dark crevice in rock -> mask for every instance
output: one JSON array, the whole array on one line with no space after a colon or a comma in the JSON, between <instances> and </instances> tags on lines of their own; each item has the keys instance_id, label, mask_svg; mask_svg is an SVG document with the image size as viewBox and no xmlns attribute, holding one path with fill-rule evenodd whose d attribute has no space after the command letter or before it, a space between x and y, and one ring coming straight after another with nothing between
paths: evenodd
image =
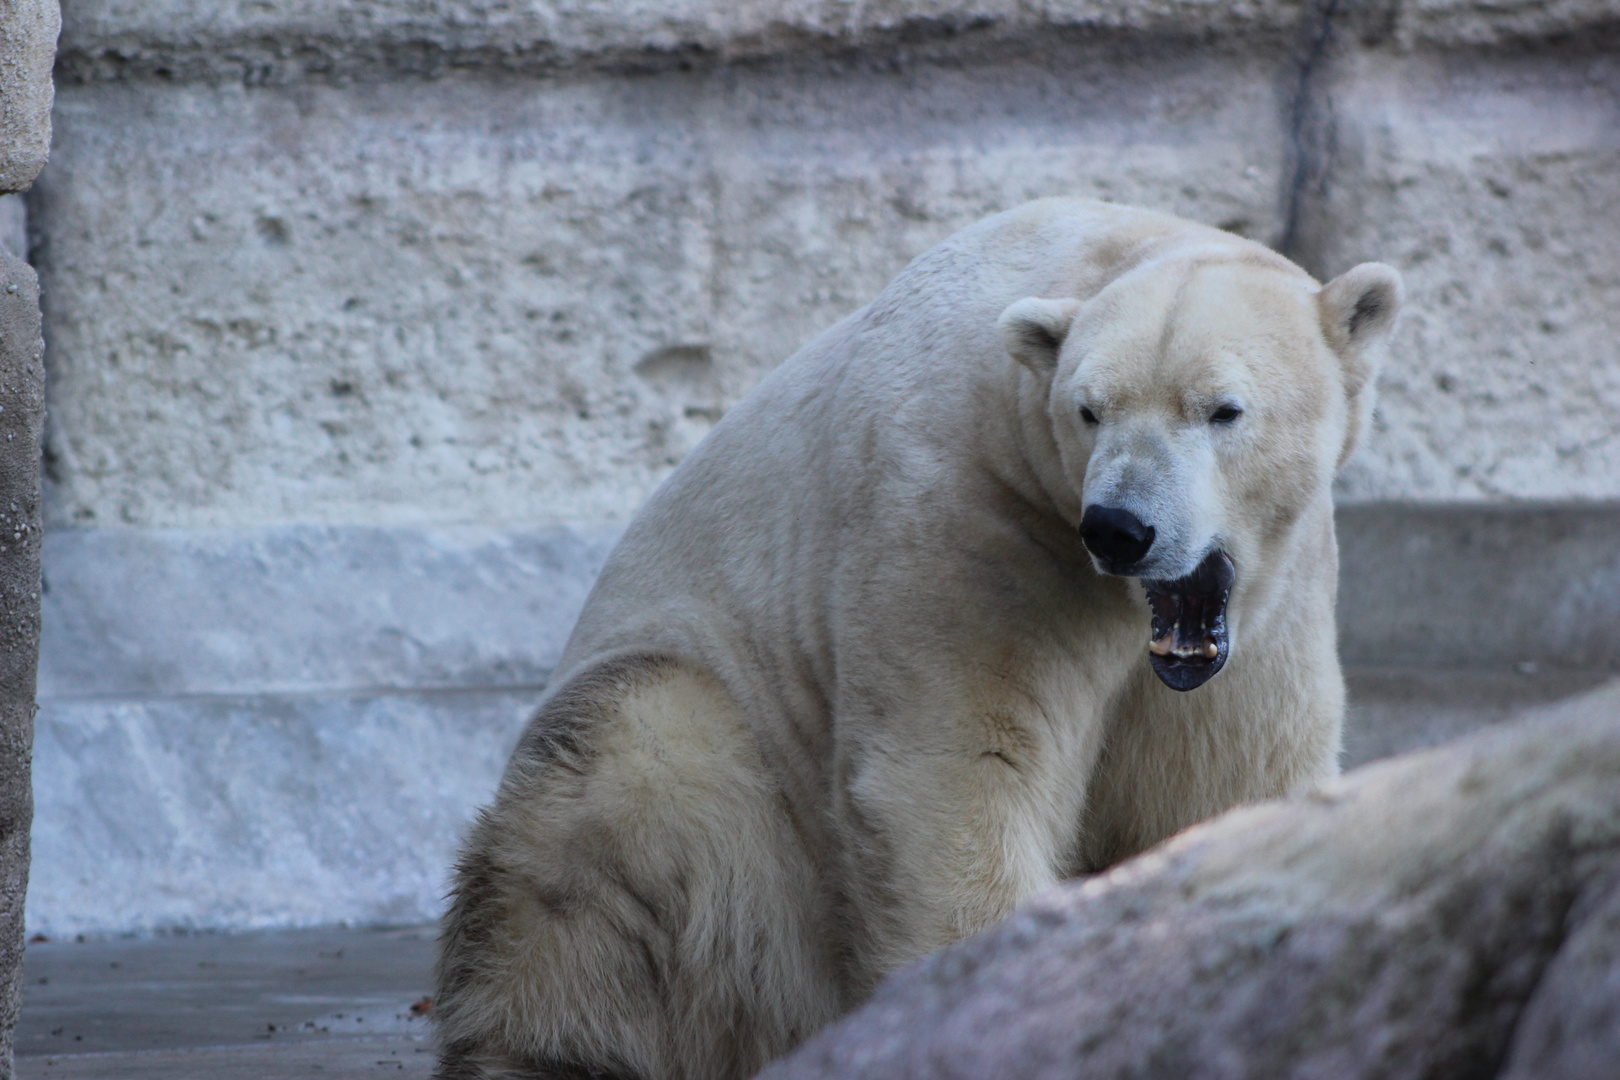
<instances>
[{"instance_id":1,"label":"dark crevice in rock","mask_svg":"<svg viewBox=\"0 0 1620 1080\"><path fill-rule=\"evenodd\" d=\"M1312 243L1310 217L1326 192L1335 150L1335 128L1331 96L1326 85L1346 6L1345 0L1318 0L1303 34L1298 67L1287 109L1289 167L1285 173L1283 227L1275 249L1320 277L1322 273L1316 244Z\"/></svg>"}]
</instances>

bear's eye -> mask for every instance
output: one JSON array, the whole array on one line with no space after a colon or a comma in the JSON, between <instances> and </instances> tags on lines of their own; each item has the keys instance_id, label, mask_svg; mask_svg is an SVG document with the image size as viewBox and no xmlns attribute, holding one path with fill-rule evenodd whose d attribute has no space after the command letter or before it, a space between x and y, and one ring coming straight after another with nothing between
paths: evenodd
<instances>
[{"instance_id":1,"label":"bear's eye","mask_svg":"<svg viewBox=\"0 0 1620 1080\"><path fill-rule=\"evenodd\" d=\"M1087 407L1082 406L1080 409L1080 415L1083 421L1089 425L1096 425L1098 420L1094 413Z\"/></svg>"},{"instance_id":2,"label":"bear's eye","mask_svg":"<svg viewBox=\"0 0 1620 1080\"><path fill-rule=\"evenodd\" d=\"M1211 415L1210 422L1220 424L1230 424L1242 415L1243 410L1236 405L1229 404L1218 407Z\"/></svg>"}]
</instances>

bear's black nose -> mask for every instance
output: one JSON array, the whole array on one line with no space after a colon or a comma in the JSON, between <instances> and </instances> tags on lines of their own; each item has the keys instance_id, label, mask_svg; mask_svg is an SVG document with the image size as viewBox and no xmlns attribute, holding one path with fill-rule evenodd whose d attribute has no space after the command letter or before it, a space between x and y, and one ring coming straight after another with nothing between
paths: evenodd
<instances>
[{"instance_id":1,"label":"bear's black nose","mask_svg":"<svg viewBox=\"0 0 1620 1080\"><path fill-rule=\"evenodd\" d=\"M1127 510L1093 504L1084 511L1080 531L1083 542L1092 553L1110 565L1110 569L1123 570L1146 556L1155 539L1155 530Z\"/></svg>"}]
</instances>

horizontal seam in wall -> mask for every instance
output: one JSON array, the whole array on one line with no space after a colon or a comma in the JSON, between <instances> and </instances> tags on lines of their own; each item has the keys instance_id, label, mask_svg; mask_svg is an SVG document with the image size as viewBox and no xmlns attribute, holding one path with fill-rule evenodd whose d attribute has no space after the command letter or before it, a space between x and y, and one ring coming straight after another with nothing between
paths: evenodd
<instances>
[{"instance_id":1,"label":"horizontal seam in wall","mask_svg":"<svg viewBox=\"0 0 1620 1080\"><path fill-rule=\"evenodd\" d=\"M268 688L232 691L182 692L176 693L150 692L38 695L38 704L114 702L142 703L161 702L227 702L266 698L296 699L389 697L457 696L471 694L500 695L522 693L543 693L548 683L406 685L390 685L317 687L289 690Z\"/></svg>"}]
</instances>

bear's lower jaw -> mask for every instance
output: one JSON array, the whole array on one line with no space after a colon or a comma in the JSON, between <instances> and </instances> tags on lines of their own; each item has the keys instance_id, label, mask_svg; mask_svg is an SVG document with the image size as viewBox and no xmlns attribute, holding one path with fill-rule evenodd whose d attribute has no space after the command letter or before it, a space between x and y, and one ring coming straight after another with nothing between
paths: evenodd
<instances>
[{"instance_id":1,"label":"bear's lower jaw","mask_svg":"<svg viewBox=\"0 0 1620 1080\"><path fill-rule=\"evenodd\" d=\"M1150 661L1156 675L1171 689L1184 692L1198 688L1222 669L1230 652L1226 615L1227 605L1236 570L1228 554L1215 549L1190 574L1174 580L1142 580L1152 611L1152 632L1149 647Z\"/></svg>"}]
</instances>

